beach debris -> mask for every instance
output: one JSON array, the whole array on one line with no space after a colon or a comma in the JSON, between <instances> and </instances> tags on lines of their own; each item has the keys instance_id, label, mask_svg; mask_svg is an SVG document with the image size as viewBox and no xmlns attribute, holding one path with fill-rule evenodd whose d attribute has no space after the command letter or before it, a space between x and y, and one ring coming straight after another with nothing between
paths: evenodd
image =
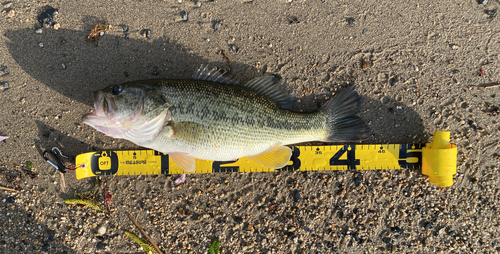
<instances>
[{"instance_id":1,"label":"beach debris","mask_svg":"<svg viewBox=\"0 0 500 254\"><path fill-rule=\"evenodd\" d=\"M500 107L495 105L488 105L486 109L482 111L492 116L495 116L500 115Z\"/></svg>"},{"instance_id":2,"label":"beach debris","mask_svg":"<svg viewBox=\"0 0 500 254\"><path fill-rule=\"evenodd\" d=\"M52 27L57 30L60 26L61 25L56 26L54 25L58 24L55 20L55 19L58 14L58 9L56 9L50 6L46 6L47 9L39 15L37 19L41 26L44 27Z\"/></svg>"},{"instance_id":3,"label":"beach debris","mask_svg":"<svg viewBox=\"0 0 500 254\"><path fill-rule=\"evenodd\" d=\"M351 27L355 25L355 19L351 17L349 17L345 18L345 19L349 26L351 26Z\"/></svg>"},{"instance_id":4,"label":"beach debris","mask_svg":"<svg viewBox=\"0 0 500 254\"><path fill-rule=\"evenodd\" d=\"M98 230L98 232L100 235L104 235L106 233L107 229L105 226L101 226Z\"/></svg>"},{"instance_id":5,"label":"beach debris","mask_svg":"<svg viewBox=\"0 0 500 254\"><path fill-rule=\"evenodd\" d=\"M361 64L362 69L365 70L369 68L370 67L370 63L367 61L363 60Z\"/></svg>"},{"instance_id":6,"label":"beach debris","mask_svg":"<svg viewBox=\"0 0 500 254\"><path fill-rule=\"evenodd\" d=\"M99 207L95 202L91 200L77 199L68 199L64 201L66 202L64 203L69 204L79 205L88 206L94 209L99 211L104 212L104 210Z\"/></svg>"},{"instance_id":7,"label":"beach debris","mask_svg":"<svg viewBox=\"0 0 500 254\"><path fill-rule=\"evenodd\" d=\"M149 244L145 241L133 233L128 231L125 231L125 235L126 235L140 245L145 252L149 254L150 253L157 253L155 249Z\"/></svg>"},{"instance_id":8,"label":"beach debris","mask_svg":"<svg viewBox=\"0 0 500 254\"><path fill-rule=\"evenodd\" d=\"M161 250L158 247L152 240L148 235L139 225L135 219L129 214L128 215L129 218L133 223L139 230L142 234L148 241L151 246L153 246L154 249L148 249L150 250L145 252L150 253L155 250L156 250L157 253L162 254L163 254ZM129 234L126 233L127 235L128 236L138 243L145 250L147 249L138 241L136 240L141 239L136 236L135 239L130 235L129 236L130 232L128 232ZM145 243L143 240L142 243Z\"/></svg>"},{"instance_id":9,"label":"beach debris","mask_svg":"<svg viewBox=\"0 0 500 254\"><path fill-rule=\"evenodd\" d=\"M480 4L486 5L488 2L488 0L477 0L477 3Z\"/></svg>"},{"instance_id":10,"label":"beach debris","mask_svg":"<svg viewBox=\"0 0 500 254\"><path fill-rule=\"evenodd\" d=\"M15 15L15 10L11 9L10 10L5 13L7 13L6 16L7 19L13 18Z\"/></svg>"},{"instance_id":11,"label":"beach debris","mask_svg":"<svg viewBox=\"0 0 500 254\"><path fill-rule=\"evenodd\" d=\"M4 190L8 191L17 192L17 190L11 188L0 186L0 190Z\"/></svg>"},{"instance_id":12,"label":"beach debris","mask_svg":"<svg viewBox=\"0 0 500 254\"><path fill-rule=\"evenodd\" d=\"M194 1L196 7L201 7L202 4L201 1L197 0Z\"/></svg>"},{"instance_id":13,"label":"beach debris","mask_svg":"<svg viewBox=\"0 0 500 254\"><path fill-rule=\"evenodd\" d=\"M495 83L491 83L481 84L477 86L473 86L470 88L476 87L481 90L485 88L487 88L500 87L500 82L493 82Z\"/></svg>"},{"instance_id":14,"label":"beach debris","mask_svg":"<svg viewBox=\"0 0 500 254\"><path fill-rule=\"evenodd\" d=\"M186 174L182 174L179 178L175 180L175 184L180 184L184 183L186 178Z\"/></svg>"},{"instance_id":15,"label":"beach debris","mask_svg":"<svg viewBox=\"0 0 500 254\"><path fill-rule=\"evenodd\" d=\"M43 48L44 46L45 45L41 42L38 44L40 48Z\"/></svg>"},{"instance_id":16,"label":"beach debris","mask_svg":"<svg viewBox=\"0 0 500 254\"><path fill-rule=\"evenodd\" d=\"M148 29L142 29L140 32L140 33L142 36L147 38L150 39L152 35L152 31Z\"/></svg>"},{"instance_id":17,"label":"beach debris","mask_svg":"<svg viewBox=\"0 0 500 254\"><path fill-rule=\"evenodd\" d=\"M481 74L481 76L483 76L484 78L485 74L484 72L481 67L479 70Z\"/></svg>"},{"instance_id":18,"label":"beach debris","mask_svg":"<svg viewBox=\"0 0 500 254\"><path fill-rule=\"evenodd\" d=\"M106 31L110 30L111 26L106 22L102 22L104 23L98 23L94 25L86 39L89 42L95 42L96 47L98 45L97 40L98 42L99 37L104 35Z\"/></svg>"},{"instance_id":19,"label":"beach debris","mask_svg":"<svg viewBox=\"0 0 500 254\"><path fill-rule=\"evenodd\" d=\"M218 240L217 238L213 240L208 252L210 254L218 254L219 252L220 243L219 238Z\"/></svg>"}]
</instances>

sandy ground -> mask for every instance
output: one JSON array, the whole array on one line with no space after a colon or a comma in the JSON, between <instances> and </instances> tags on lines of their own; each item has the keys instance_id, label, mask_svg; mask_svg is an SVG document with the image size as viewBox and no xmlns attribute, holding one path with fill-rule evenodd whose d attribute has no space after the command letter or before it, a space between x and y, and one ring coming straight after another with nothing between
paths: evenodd
<instances>
[{"instance_id":1,"label":"sandy ground","mask_svg":"<svg viewBox=\"0 0 500 254\"><path fill-rule=\"evenodd\" d=\"M221 239L221 253L475 253L495 253L500 251L499 125L500 87L478 89L473 86L500 82L500 24L498 15L499 1L490 0L485 6L474 1L325 1L273 0L202 1L199 7L192 1L16 1L2 3L0 47L0 65L8 67L0 80L10 85L0 93L0 134L10 137L0 143L0 185L19 191L0 191L0 253L142 253L140 247L124 235L125 229L139 234L125 214L131 213L148 234L168 253L206 253L213 237ZM136 149L134 144L107 137L82 124L81 116L92 111L92 92L111 84L150 78L188 78L202 63L225 68L229 65L220 53L223 49L230 59L234 75L242 81L268 73L280 74L294 91L297 101L295 110L312 111L347 83L356 83L364 101L361 115L370 125L374 134L364 143L430 143L434 130L449 130L459 152L457 173L452 187L440 188L430 184L419 170L225 174L189 176L185 184L177 186L173 183L177 176L102 177L111 196L111 217L94 210L65 204L63 200L74 197L74 190L84 191L93 189L93 179L76 180L74 172L65 174L66 189L62 189L60 175L41 158L42 151L58 145L69 156L102 149ZM47 4L59 9L59 30L45 29L36 34L37 18ZM127 33L120 27L110 30L95 44L84 39L97 21L105 21L114 26L128 25ZM38 178L32 179L26 172L30 161ZM139 35L142 29L152 30L150 39ZM181 21L181 11L188 11L188 21ZM101 227L107 228L104 234L97 233ZM219 22L218 30L214 32L214 23ZM296 190L301 199L294 201ZM104 200L102 189L98 200Z\"/></svg>"}]
</instances>

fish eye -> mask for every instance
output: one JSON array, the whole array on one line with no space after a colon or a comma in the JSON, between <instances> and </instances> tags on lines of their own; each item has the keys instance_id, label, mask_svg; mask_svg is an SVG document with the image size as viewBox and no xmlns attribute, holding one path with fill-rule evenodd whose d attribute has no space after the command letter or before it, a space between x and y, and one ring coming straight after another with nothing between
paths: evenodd
<instances>
[{"instance_id":1,"label":"fish eye","mask_svg":"<svg viewBox=\"0 0 500 254\"><path fill-rule=\"evenodd\" d=\"M122 91L122 87L120 86L114 86L112 91L113 95L119 95Z\"/></svg>"}]
</instances>

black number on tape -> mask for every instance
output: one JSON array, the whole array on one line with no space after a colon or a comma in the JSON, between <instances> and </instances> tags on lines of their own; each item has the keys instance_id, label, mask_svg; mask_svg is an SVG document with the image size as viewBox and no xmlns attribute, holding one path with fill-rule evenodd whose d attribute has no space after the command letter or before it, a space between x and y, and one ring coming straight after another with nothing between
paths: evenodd
<instances>
[{"instance_id":1,"label":"black number on tape","mask_svg":"<svg viewBox=\"0 0 500 254\"><path fill-rule=\"evenodd\" d=\"M348 166L348 169L356 169L356 165L360 165L360 161L359 159L355 159L355 146L344 145L340 150L336 152L336 153L330 160L330 165L333 166L339 166L343 165ZM340 157L342 157L346 152L347 154L347 159L345 160L341 160Z\"/></svg>"},{"instance_id":2,"label":"black number on tape","mask_svg":"<svg viewBox=\"0 0 500 254\"><path fill-rule=\"evenodd\" d=\"M411 169L414 168L420 168L422 164L422 153L420 149L420 145L417 146L419 147L415 147L415 145L407 144L402 144L400 149L398 162L401 168ZM408 162L407 159L410 158L416 158L417 160L416 162L412 163ZM414 151L417 150L419 151Z\"/></svg>"}]
</instances>

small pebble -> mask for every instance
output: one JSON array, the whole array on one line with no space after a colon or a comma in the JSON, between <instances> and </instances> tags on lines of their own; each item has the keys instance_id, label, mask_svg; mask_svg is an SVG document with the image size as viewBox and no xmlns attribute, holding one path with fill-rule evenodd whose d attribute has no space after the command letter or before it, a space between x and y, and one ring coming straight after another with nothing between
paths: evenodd
<instances>
[{"instance_id":1,"label":"small pebble","mask_svg":"<svg viewBox=\"0 0 500 254\"><path fill-rule=\"evenodd\" d=\"M359 174L355 177L354 182L356 186L360 185L363 179L363 175L361 174Z\"/></svg>"},{"instance_id":2,"label":"small pebble","mask_svg":"<svg viewBox=\"0 0 500 254\"><path fill-rule=\"evenodd\" d=\"M396 233L402 233L402 229L399 227L397 226L393 226L395 227L391 227L391 230Z\"/></svg>"},{"instance_id":3,"label":"small pebble","mask_svg":"<svg viewBox=\"0 0 500 254\"><path fill-rule=\"evenodd\" d=\"M351 17L349 17L345 19L347 21L348 25L352 27L353 26L355 25L355 19Z\"/></svg>"},{"instance_id":4,"label":"small pebble","mask_svg":"<svg viewBox=\"0 0 500 254\"><path fill-rule=\"evenodd\" d=\"M62 64L62 68L65 69L66 69L66 66L63 62Z\"/></svg>"},{"instance_id":5,"label":"small pebble","mask_svg":"<svg viewBox=\"0 0 500 254\"><path fill-rule=\"evenodd\" d=\"M55 9L49 6L47 10L42 13L38 16L38 20L42 27L45 25L52 26L54 26L57 22L54 20L58 13L58 9Z\"/></svg>"},{"instance_id":6,"label":"small pebble","mask_svg":"<svg viewBox=\"0 0 500 254\"><path fill-rule=\"evenodd\" d=\"M8 203L14 203L15 202L15 198L11 197L8 197L7 200Z\"/></svg>"},{"instance_id":7,"label":"small pebble","mask_svg":"<svg viewBox=\"0 0 500 254\"><path fill-rule=\"evenodd\" d=\"M231 47L232 51L237 52L238 52L239 48L235 45L231 45Z\"/></svg>"},{"instance_id":8,"label":"small pebble","mask_svg":"<svg viewBox=\"0 0 500 254\"><path fill-rule=\"evenodd\" d=\"M12 2L8 3L7 3L3 5L3 8L6 9L10 8L13 4Z\"/></svg>"},{"instance_id":9,"label":"small pebble","mask_svg":"<svg viewBox=\"0 0 500 254\"><path fill-rule=\"evenodd\" d=\"M40 28L35 31L38 35L39 34L43 33L43 28Z\"/></svg>"},{"instance_id":10,"label":"small pebble","mask_svg":"<svg viewBox=\"0 0 500 254\"><path fill-rule=\"evenodd\" d=\"M433 227L433 224L430 222L429 222L425 225L424 229L425 227L425 230L427 230L432 227Z\"/></svg>"},{"instance_id":11,"label":"small pebble","mask_svg":"<svg viewBox=\"0 0 500 254\"><path fill-rule=\"evenodd\" d=\"M151 38L152 34L151 30L147 29L142 29L140 32L141 35L148 38L149 39Z\"/></svg>"},{"instance_id":12,"label":"small pebble","mask_svg":"<svg viewBox=\"0 0 500 254\"><path fill-rule=\"evenodd\" d=\"M126 33L128 34L125 34L124 38L127 39L131 38L130 37L130 34Z\"/></svg>"},{"instance_id":13,"label":"small pebble","mask_svg":"<svg viewBox=\"0 0 500 254\"><path fill-rule=\"evenodd\" d=\"M497 11L496 9L492 9L490 10L486 9L485 11L484 9L484 13L492 17L496 15Z\"/></svg>"},{"instance_id":14,"label":"small pebble","mask_svg":"<svg viewBox=\"0 0 500 254\"><path fill-rule=\"evenodd\" d=\"M488 0L477 0L477 3L480 4L486 5L488 2Z\"/></svg>"},{"instance_id":15,"label":"small pebble","mask_svg":"<svg viewBox=\"0 0 500 254\"><path fill-rule=\"evenodd\" d=\"M382 99L382 103L385 104L389 103L390 102L390 98L386 96L385 95Z\"/></svg>"},{"instance_id":16,"label":"small pebble","mask_svg":"<svg viewBox=\"0 0 500 254\"><path fill-rule=\"evenodd\" d=\"M105 226L101 226L98 230L98 232L100 235L104 235L106 233L107 229Z\"/></svg>"},{"instance_id":17,"label":"small pebble","mask_svg":"<svg viewBox=\"0 0 500 254\"><path fill-rule=\"evenodd\" d=\"M122 25L121 27L123 31L124 32L128 32L129 28L127 25Z\"/></svg>"},{"instance_id":18,"label":"small pebble","mask_svg":"<svg viewBox=\"0 0 500 254\"><path fill-rule=\"evenodd\" d=\"M8 69L8 67L6 66L1 66L1 70L5 76L6 75L9 74Z\"/></svg>"},{"instance_id":19,"label":"small pebble","mask_svg":"<svg viewBox=\"0 0 500 254\"><path fill-rule=\"evenodd\" d=\"M218 28L221 24L221 20L217 20L213 22L213 26L214 32L218 30Z\"/></svg>"},{"instance_id":20,"label":"small pebble","mask_svg":"<svg viewBox=\"0 0 500 254\"><path fill-rule=\"evenodd\" d=\"M418 209L419 213L422 213L423 209L423 207L419 205L418 207L417 205L417 211Z\"/></svg>"},{"instance_id":21,"label":"small pebble","mask_svg":"<svg viewBox=\"0 0 500 254\"><path fill-rule=\"evenodd\" d=\"M4 82L3 86L3 90L6 90L10 88L10 86L8 82Z\"/></svg>"},{"instance_id":22,"label":"small pebble","mask_svg":"<svg viewBox=\"0 0 500 254\"><path fill-rule=\"evenodd\" d=\"M389 81L390 85L392 86L396 86L397 82L397 78L396 77L392 77Z\"/></svg>"},{"instance_id":23,"label":"small pebble","mask_svg":"<svg viewBox=\"0 0 500 254\"><path fill-rule=\"evenodd\" d=\"M44 46L45 45L41 42L37 45L39 45L39 47L43 48Z\"/></svg>"},{"instance_id":24,"label":"small pebble","mask_svg":"<svg viewBox=\"0 0 500 254\"><path fill-rule=\"evenodd\" d=\"M201 28L203 26L203 22L199 22L198 24Z\"/></svg>"},{"instance_id":25,"label":"small pebble","mask_svg":"<svg viewBox=\"0 0 500 254\"><path fill-rule=\"evenodd\" d=\"M197 0L195 1L195 5L198 7L201 7L202 4L201 1Z\"/></svg>"},{"instance_id":26,"label":"small pebble","mask_svg":"<svg viewBox=\"0 0 500 254\"><path fill-rule=\"evenodd\" d=\"M181 11L180 15L181 15L183 21L187 21L188 19L188 12L186 11Z\"/></svg>"},{"instance_id":27,"label":"small pebble","mask_svg":"<svg viewBox=\"0 0 500 254\"><path fill-rule=\"evenodd\" d=\"M300 191L298 190L296 190L294 194L293 199L296 203L297 202L299 201L301 197L300 195Z\"/></svg>"}]
</instances>

